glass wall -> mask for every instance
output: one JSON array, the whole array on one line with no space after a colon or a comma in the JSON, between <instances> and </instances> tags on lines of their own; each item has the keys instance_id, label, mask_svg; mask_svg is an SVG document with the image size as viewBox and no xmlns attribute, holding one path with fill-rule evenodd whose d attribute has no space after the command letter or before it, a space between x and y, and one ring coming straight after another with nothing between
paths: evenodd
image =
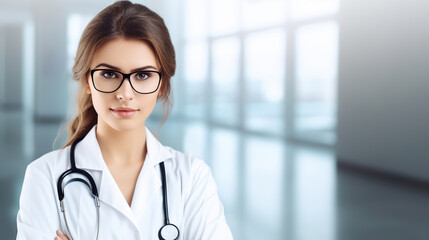
<instances>
[{"instance_id":1,"label":"glass wall","mask_svg":"<svg viewBox=\"0 0 429 240\"><path fill-rule=\"evenodd\" d=\"M335 143L337 74L338 56L338 26L336 13L339 7L339 0L312 1L284 0L257 1L245 0L209 0L205 1L183 0L184 30L179 48L183 48L183 68L181 68L184 88L184 117L205 120L211 124L234 128L247 132L263 134L331 146Z\"/></svg>"},{"instance_id":2,"label":"glass wall","mask_svg":"<svg viewBox=\"0 0 429 240\"><path fill-rule=\"evenodd\" d=\"M296 102L294 117L296 134L301 137L318 141L331 143L335 141L336 111L336 91L338 43L338 24L333 21L307 25L298 28L296 32L296 54L295 58L296 64L296 86L295 90Z\"/></svg>"}]
</instances>

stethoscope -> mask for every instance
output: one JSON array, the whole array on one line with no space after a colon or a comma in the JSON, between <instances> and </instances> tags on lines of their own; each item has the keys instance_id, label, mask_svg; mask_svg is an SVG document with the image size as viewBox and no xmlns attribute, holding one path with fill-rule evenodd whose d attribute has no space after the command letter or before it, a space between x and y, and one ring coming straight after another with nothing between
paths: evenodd
<instances>
[{"instance_id":1,"label":"stethoscope","mask_svg":"<svg viewBox=\"0 0 429 240\"><path fill-rule=\"evenodd\" d=\"M89 189L93 197L94 197L97 214L97 235L96 239L98 240L100 224L100 215L99 211L100 205L98 191L94 180L90 174L84 170L76 167L75 162L75 148L77 144L84 138L84 136L74 141L71 147L70 156L71 168L62 173L59 178L57 184L57 188L60 205L64 218L69 235L72 240L71 234L67 220L65 208L63 200L64 198L64 190L67 185L72 182L81 182L85 184ZM174 240L178 239L180 233L178 227L170 223L168 211L167 186L164 162L160 162L160 168L162 183L163 206L164 214L164 225L159 229L158 236L160 240ZM87 180L88 178L89 183L81 178L73 178L67 181L63 187L62 182L66 176L73 173L83 175Z\"/></svg>"}]
</instances>

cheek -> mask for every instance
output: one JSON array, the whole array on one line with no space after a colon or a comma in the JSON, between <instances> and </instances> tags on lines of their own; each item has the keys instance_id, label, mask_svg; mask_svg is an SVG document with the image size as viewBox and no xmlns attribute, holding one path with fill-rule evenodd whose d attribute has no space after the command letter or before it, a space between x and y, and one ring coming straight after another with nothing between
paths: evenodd
<instances>
[{"instance_id":1,"label":"cheek","mask_svg":"<svg viewBox=\"0 0 429 240\"><path fill-rule=\"evenodd\" d=\"M104 102L105 102L104 97L101 93L94 89L94 88L91 81L89 79L88 81L88 86L87 93L91 94L91 97L94 109L96 110L97 114L100 114L105 105Z\"/></svg>"},{"instance_id":2,"label":"cheek","mask_svg":"<svg viewBox=\"0 0 429 240\"><path fill-rule=\"evenodd\" d=\"M142 102L142 105L146 108L152 108L153 106L154 104L155 106L156 100L157 99L151 96L146 96L148 97L143 98L141 102Z\"/></svg>"},{"instance_id":3,"label":"cheek","mask_svg":"<svg viewBox=\"0 0 429 240\"><path fill-rule=\"evenodd\" d=\"M100 95L100 94L92 92L91 96L93 105L95 110L96 110L97 114L101 114L102 116L102 113L106 107L106 100L103 98L105 97Z\"/></svg>"},{"instance_id":4,"label":"cheek","mask_svg":"<svg viewBox=\"0 0 429 240\"><path fill-rule=\"evenodd\" d=\"M157 96L155 95L152 96L148 95L149 96L144 96L144 97L140 99L141 104L142 108L144 111L146 117L150 115L154 108L156 104L157 100Z\"/></svg>"}]
</instances>

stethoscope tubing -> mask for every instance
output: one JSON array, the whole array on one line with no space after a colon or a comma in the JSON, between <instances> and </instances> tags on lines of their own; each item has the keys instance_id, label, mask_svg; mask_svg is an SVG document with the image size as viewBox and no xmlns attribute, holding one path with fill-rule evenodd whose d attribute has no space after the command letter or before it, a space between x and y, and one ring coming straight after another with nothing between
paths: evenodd
<instances>
[{"instance_id":1,"label":"stethoscope tubing","mask_svg":"<svg viewBox=\"0 0 429 240\"><path fill-rule=\"evenodd\" d=\"M76 167L75 160L75 151L76 145L85 137L80 137L74 141L71 147L70 152L70 158L71 168L62 173L58 179L57 184L57 188L58 196L60 203L61 210L63 214L67 230L71 240L73 240L67 219L66 215L66 211L63 200L65 195L64 194L64 190L67 185L72 182L82 182L90 189L91 193L95 200L95 204L97 211L97 235L96 239L98 240L100 227L100 214L99 210L100 206L99 199L98 190L94 180L90 174L84 170ZM174 231L173 236L171 240L175 240L179 238L180 232L176 225L170 223L168 208L168 203L167 188L165 168L164 162L160 162L160 169L162 184L163 207L164 215L164 226L161 227L158 233L159 238L162 240L170 240L165 238L162 233L163 229L167 229L167 227L173 227ZM84 179L78 178L73 178L66 182L63 188L63 181L66 176L73 173L83 175L90 183L86 182Z\"/></svg>"}]
</instances>

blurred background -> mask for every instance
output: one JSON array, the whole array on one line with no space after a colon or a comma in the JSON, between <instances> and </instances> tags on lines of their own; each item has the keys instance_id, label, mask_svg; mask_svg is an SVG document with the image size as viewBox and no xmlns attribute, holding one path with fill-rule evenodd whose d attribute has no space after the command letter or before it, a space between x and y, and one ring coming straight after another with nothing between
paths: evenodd
<instances>
[{"instance_id":1,"label":"blurred background","mask_svg":"<svg viewBox=\"0 0 429 240\"><path fill-rule=\"evenodd\" d=\"M211 166L225 209L225 214L235 239L347 240L358 239L429 239L429 62L428 1L409 0L149 0L136 2L144 4L163 17L169 29L177 54L177 74L172 78L174 107L169 119L158 133L163 143L179 150L196 154ZM3 239L14 239L16 235L16 216L19 206L19 198L26 165L46 153L61 147L65 140L64 134L53 144L59 130L75 112L74 95L77 85L71 81L71 69L80 36L87 23L101 10L114 1L52 0L0 0L0 231ZM146 124L157 132L162 118L162 109L157 107Z\"/></svg>"}]
</instances>

